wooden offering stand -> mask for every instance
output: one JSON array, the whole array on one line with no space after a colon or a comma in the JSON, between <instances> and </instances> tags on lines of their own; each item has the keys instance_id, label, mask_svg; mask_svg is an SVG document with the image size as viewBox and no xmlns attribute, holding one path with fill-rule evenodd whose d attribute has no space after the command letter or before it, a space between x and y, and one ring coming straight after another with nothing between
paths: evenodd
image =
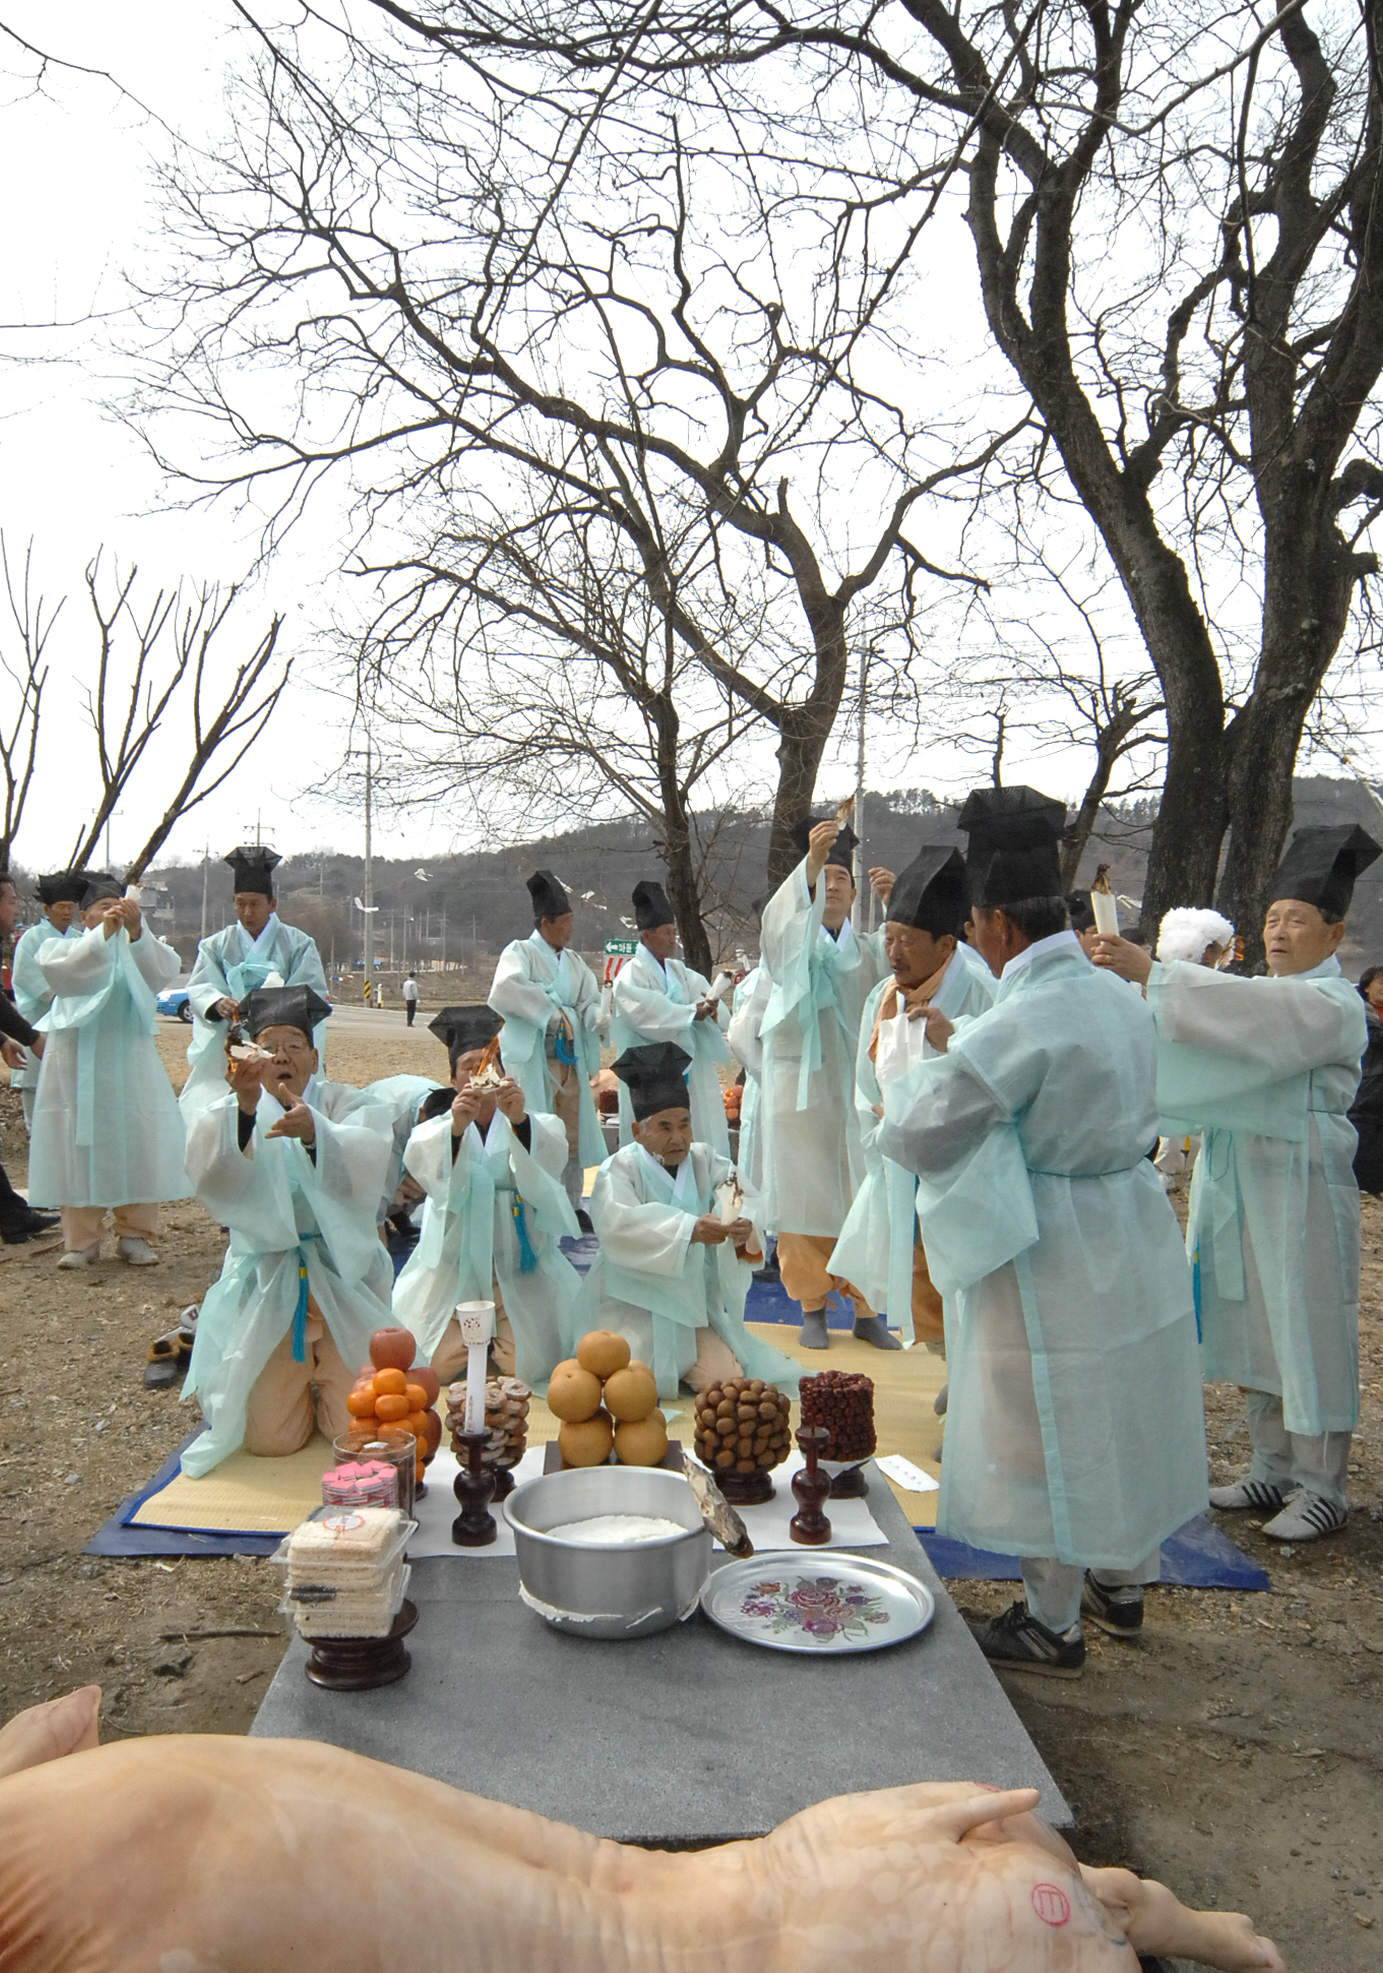
<instances>
[{"instance_id":1,"label":"wooden offering stand","mask_svg":"<svg viewBox=\"0 0 1383 1973\"><path fill-rule=\"evenodd\" d=\"M830 1483L829 1497L834 1500L865 1498L869 1490L864 1476L863 1463L852 1466L834 1476Z\"/></svg>"},{"instance_id":2,"label":"wooden offering stand","mask_svg":"<svg viewBox=\"0 0 1383 1973\"><path fill-rule=\"evenodd\" d=\"M468 1463L460 1466L453 1484L453 1492L462 1510L452 1523L452 1540L454 1545L470 1547L488 1546L496 1540L498 1526L487 1508L496 1491L495 1473L484 1466L483 1453L489 1442L489 1432L483 1429L473 1433L454 1433L453 1444L465 1449Z\"/></svg>"},{"instance_id":3,"label":"wooden offering stand","mask_svg":"<svg viewBox=\"0 0 1383 1973\"><path fill-rule=\"evenodd\" d=\"M757 1468L753 1473L743 1474L733 1470L716 1469L711 1474L725 1501L736 1507L750 1506L764 1503L773 1499L776 1491L768 1468Z\"/></svg>"},{"instance_id":4,"label":"wooden offering stand","mask_svg":"<svg viewBox=\"0 0 1383 1973\"><path fill-rule=\"evenodd\" d=\"M789 1533L792 1541L805 1545L822 1545L831 1539L831 1524L822 1511L822 1505L831 1492L831 1478L820 1470L817 1460L831 1436L826 1426L808 1426L798 1428L794 1436L807 1464L792 1477L791 1489L800 1507L789 1523Z\"/></svg>"},{"instance_id":5,"label":"wooden offering stand","mask_svg":"<svg viewBox=\"0 0 1383 1973\"><path fill-rule=\"evenodd\" d=\"M418 1622L417 1606L405 1598L387 1635L369 1638L319 1638L312 1641L312 1653L305 1667L305 1676L317 1686L334 1691L367 1691L401 1680L410 1668L412 1658L402 1642Z\"/></svg>"}]
</instances>

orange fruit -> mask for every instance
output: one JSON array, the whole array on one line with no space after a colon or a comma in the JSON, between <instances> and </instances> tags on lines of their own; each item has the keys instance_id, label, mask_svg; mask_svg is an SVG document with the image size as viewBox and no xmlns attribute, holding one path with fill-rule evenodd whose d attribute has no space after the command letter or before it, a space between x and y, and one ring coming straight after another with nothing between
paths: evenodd
<instances>
[{"instance_id":1,"label":"orange fruit","mask_svg":"<svg viewBox=\"0 0 1383 1973\"><path fill-rule=\"evenodd\" d=\"M654 1412L640 1420L619 1423L614 1434L615 1455L621 1464L637 1466L658 1466L667 1452L668 1438L665 1423L660 1412Z\"/></svg>"},{"instance_id":2,"label":"orange fruit","mask_svg":"<svg viewBox=\"0 0 1383 1973\"><path fill-rule=\"evenodd\" d=\"M626 1367L631 1359L630 1346L622 1336L606 1330L594 1330L586 1334L578 1344L576 1355L577 1361L583 1369L602 1379Z\"/></svg>"},{"instance_id":3,"label":"orange fruit","mask_svg":"<svg viewBox=\"0 0 1383 1973\"><path fill-rule=\"evenodd\" d=\"M402 1425L410 1413L410 1407L407 1397L401 1393L388 1392L376 1397L374 1401L376 1417L383 1422Z\"/></svg>"},{"instance_id":4,"label":"orange fruit","mask_svg":"<svg viewBox=\"0 0 1383 1973\"><path fill-rule=\"evenodd\" d=\"M430 1402L425 1391L422 1386L410 1380L406 1386L405 1394L409 1399L411 1409L416 1412L426 1411Z\"/></svg>"},{"instance_id":5,"label":"orange fruit","mask_svg":"<svg viewBox=\"0 0 1383 1973\"><path fill-rule=\"evenodd\" d=\"M404 1372L395 1368L384 1368L374 1373L373 1382L376 1395L394 1395L403 1396L407 1389L407 1378Z\"/></svg>"},{"instance_id":6,"label":"orange fruit","mask_svg":"<svg viewBox=\"0 0 1383 1973\"><path fill-rule=\"evenodd\" d=\"M420 1447L424 1445L426 1437L426 1415L423 1411L414 1410L409 1413L402 1422L402 1429L412 1433Z\"/></svg>"},{"instance_id":7,"label":"orange fruit","mask_svg":"<svg viewBox=\"0 0 1383 1973\"><path fill-rule=\"evenodd\" d=\"M561 1420L574 1422L589 1419L598 1410L601 1400L601 1385L598 1377L573 1361L557 1365L549 1381L546 1401L550 1410Z\"/></svg>"},{"instance_id":8,"label":"orange fruit","mask_svg":"<svg viewBox=\"0 0 1383 1973\"><path fill-rule=\"evenodd\" d=\"M653 1411L657 1402L656 1382L651 1371L645 1365L632 1363L626 1368L615 1372L607 1379L604 1394L606 1406L617 1420L633 1423L646 1419Z\"/></svg>"},{"instance_id":9,"label":"orange fruit","mask_svg":"<svg viewBox=\"0 0 1383 1973\"><path fill-rule=\"evenodd\" d=\"M564 1461L570 1466L591 1466L602 1463L608 1458L614 1439L610 1417L602 1410L598 1410L594 1416L583 1420L564 1422L559 1430L558 1443Z\"/></svg>"},{"instance_id":10,"label":"orange fruit","mask_svg":"<svg viewBox=\"0 0 1383 1973\"><path fill-rule=\"evenodd\" d=\"M348 1413L355 1418L373 1418L376 1414L376 1399L372 1388L368 1386L356 1386L348 1395L346 1402Z\"/></svg>"}]
</instances>

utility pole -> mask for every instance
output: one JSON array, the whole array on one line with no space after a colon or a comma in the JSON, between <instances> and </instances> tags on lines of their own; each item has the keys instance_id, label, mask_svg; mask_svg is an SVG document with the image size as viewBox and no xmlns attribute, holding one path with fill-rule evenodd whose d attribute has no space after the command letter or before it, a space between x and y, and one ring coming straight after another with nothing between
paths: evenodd
<instances>
[{"instance_id":1,"label":"utility pole","mask_svg":"<svg viewBox=\"0 0 1383 1973\"><path fill-rule=\"evenodd\" d=\"M862 646L860 652L857 729L856 793L854 807L854 828L859 840L855 853L855 873L856 893L851 915L853 928L858 932L864 892L869 891L868 931L874 930L874 898L868 883L865 842L864 789L866 766L866 684L870 652L867 646Z\"/></svg>"},{"instance_id":2,"label":"utility pole","mask_svg":"<svg viewBox=\"0 0 1383 1973\"><path fill-rule=\"evenodd\" d=\"M441 911L441 966L444 971L446 966L446 909L444 905Z\"/></svg>"},{"instance_id":3,"label":"utility pole","mask_svg":"<svg viewBox=\"0 0 1383 1973\"><path fill-rule=\"evenodd\" d=\"M390 918L389 967L391 974L395 969L395 923L396 913L395 909L391 907Z\"/></svg>"},{"instance_id":4,"label":"utility pole","mask_svg":"<svg viewBox=\"0 0 1383 1973\"><path fill-rule=\"evenodd\" d=\"M365 845L363 891L365 930L365 947L364 962L367 981L372 978L373 965L372 882L372 752L370 743L367 739L365 778Z\"/></svg>"},{"instance_id":5,"label":"utility pole","mask_svg":"<svg viewBox=\"0 0 1383 1973\"><path fill-rule=\"evenodd\" d=\"M204 939L207 935L208 929L209 848L209 839L204 847L203 879L201 905L200 932L199 936Z\"/></svg>"}]
</instances>

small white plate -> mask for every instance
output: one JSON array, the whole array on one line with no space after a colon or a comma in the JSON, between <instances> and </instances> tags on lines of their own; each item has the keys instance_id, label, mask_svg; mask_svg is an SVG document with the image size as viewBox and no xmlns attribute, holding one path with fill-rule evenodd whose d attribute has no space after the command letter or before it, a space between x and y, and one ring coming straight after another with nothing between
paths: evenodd
<instances>
[{"instance_id":1,"label":"small white plate","mask_svg":"<svg viewBox=\"0 0 1383 1973\"><path fill-rule=\"evenodd\" d=\"M904 1641L928 1627L935 1613L934 1599L922 1581L891 1565L843 1550L822 1549L815 1557L804 1557L800 1551L762 1553L713 1571L700 1594L704 1613L726 1632L766 1648L819 1656L874 1651Z\"/></svg>"}]
</instances>

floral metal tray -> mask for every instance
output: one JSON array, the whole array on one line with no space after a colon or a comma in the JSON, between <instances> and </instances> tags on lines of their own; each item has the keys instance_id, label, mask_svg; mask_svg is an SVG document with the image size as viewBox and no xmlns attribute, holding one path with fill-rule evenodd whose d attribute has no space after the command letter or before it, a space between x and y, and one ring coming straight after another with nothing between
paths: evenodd
<instances>
[{"instance_id":1,"label":"floral metal tray","mask_svg":"<svg viewBox=\"0 0 1383 1973\"><path fill-rule=\"evenodd\" d=\"M924 1584L901 1569L848 1551L825 1549L810 1557L798 1551L761 1553L713 1571L702 1590L701 1605L707 1616L728 1633L767 1648L818 1656L878 1650L910 1638L929 1626L935 1611L934 1599Z\"/></svg>"}]
</instances>

